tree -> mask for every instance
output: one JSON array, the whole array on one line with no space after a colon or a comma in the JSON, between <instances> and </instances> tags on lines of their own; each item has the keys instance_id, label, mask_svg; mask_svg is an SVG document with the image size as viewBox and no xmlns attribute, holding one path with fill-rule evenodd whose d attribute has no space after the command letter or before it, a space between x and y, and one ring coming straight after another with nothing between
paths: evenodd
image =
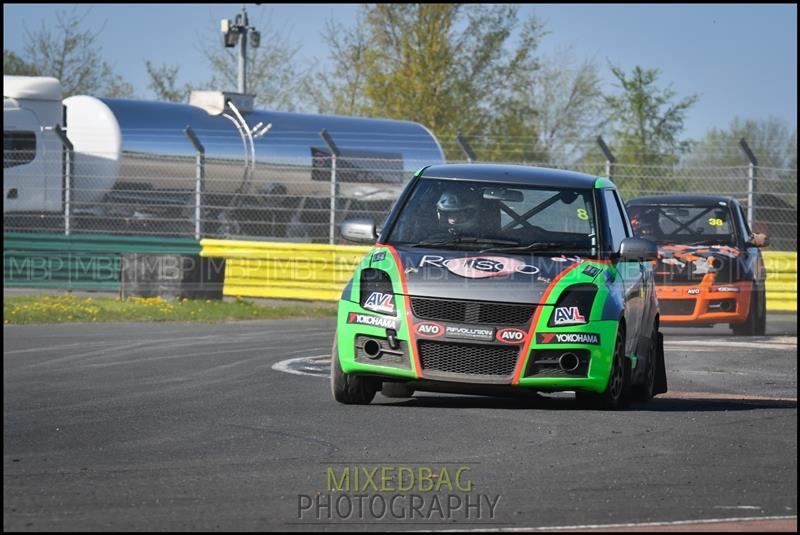
<instances>
[{"instance_id":1,"label":"tree","mask_svg":"<svg viewBox=\"0 0 800 535\"><path fill-rule=\"evenodd\" d=\"M190 84L184 84L183 88L177 88L177 79L179 70L179 66L171 66L163 65L159 67L155 67L149 60L145 60L145 64L148 75L150 79L148 86L155 94L157 99L169 102L188 102L191 89Z\"/></svg>"},{"instance_id":2,"label":"tree","mask_svg":"<svg viewBox=\"0 0 800 535\"><path fill-rule=\"evenodd\" d=\"M366 74L365 69L365 58L369 45L363 13L359 13L357 23L351 32L347 32L341 24L331 20L327 22L322 36L330 51L329 58L334 66L329 70L319 70L304 80L303 92L319 113L327 113L343 115L356 115L363 114L367 108L365 93Z\"/></svg>"},{"instance_id":3,"label":"tree","mask_svg":"<svg viewBox=\"0 0 800 535\"><path fill-rule=\"evenodd\" d=\"M262 30L260 48L251 48L248 43L247 56L247 92L256 95L255 104L260 107L283 111L294 111L303 104L303 89L306 73L298 67L296 56L300 47L289 44L288 39L281 33L265 26L263 22L259 22L255 25ZM213 73L211 80L207 85L216 89L236 91L238 85L238 68L239 46L228 48L222 46L218 29L218 22L214 22L214 30L202 46L202 52Z\"/></svg>"},{"instance_id":4,"label":"tree","mask_svg":"<svg viewBox=\"0 0 800 535\"><path fill-rule=\"evenodd\" d=\"M60 81L64 96L80 94L114 97L129 97L133 95L133 87L117 74L109 64L102 60L100 47L96 42L102 31L102 27L96 31L81 29L89 10L80 15L74 7L71 11L57 11L56 16L56 26L53 32L42 23L40 30L33 32L26 30L26 42L23 63L32 67L36 75L55 77ZM4 68L6 58L4 53Z\"/></svg>"},{"instance_id":5,"label":"tree","mask_svg":"<svg viewBox=\"0 0 800 535\"><path fill-rule=\"evenodd\" d=\"M550 164L554 163L571 164L578 160L587 147L586 141L593 139L605 120L603 99L597 67L593 62L585 61L576 65L569 51L562 51L547 57L537 59L535 66L525 66L512 73L514 93L509 110L520 107L525 111L524 116L533 137L519 137L514 141L516 145L535 145L533 162ZM514 125L514 121L501 116L502 124ZM526 157L522 161L532 161Z\"/></svg>"},{"instance_id":6,"label":"tree","mask_svg":"<svg viewBox=\"0 0 800 535\"><path fill-rule=\"evenodd\" d=\"M618 94L606 96L605 100L613 130L612 148L618 161L618 169L626 171L615 177L621 187L633 187L638 191L647 190L647 179L659 179L668 174L668 166L677 163L679 153L686 150L687 145L679 139L686 113L699 97L694 94L675 102L676 93L671 88L661 89L656 84L660 71L656 69L644 69L637 65L629 76L620 68L612 65L611 69L622 91Z\"/></svg>"},{"instance_id":7,"label":"tree","mask_svg":"<svg viewBox=\"0 0 800 535\"><path fill-rule=\"evenodd\" d=\"M267 29L263 31L259 48L247 47L247 92L255 95L255 103L257 107L286 111L294 111L305 102L304 97L308 90L307 74L298 68L295 57L300 47L290 45L280 33ZM239 44L230 48L223 47L216 20L201 39L199 48L212 73L211 78L199 84L178 84L179 66L157 65L146 59L145 64L150 81L148 85L158 99L173 102L188 102L191 90L204 88L222 91L236 91L238 87ZM264 28L260 21L255 27Z\"/></svg>"},{"instance_id":8,"label":"tree","mask_svg":"<svg viewBox=\"0 0 800 535\"><path fill-rule=\"evenodd\" d=\"M4 75L36 76L40 74L36 68L36 67L26 62L12 51L4 49Z\"/></svg>"},{"instance_id":9,"label":"tree","mask_svg":"<svg viewBox=\"0 0 800 535\"><path fill-rule=\"evenodd\" d=\"M736 116L726 129L713 127L707 131L703 139L693 143L692 149L685 159L686 165L705 166L730 166L745 165L747 162L744 154L739 147L739 141L744 138L759 160L759 166L783 169L791 167L792 157L796 158L796 129L791 132L786 121L775 117L764 119L745 119Z\"/></svg>"},{"instance_id":10,"label":"tree","mask_svg":"<svg viewBox=\"0 0 800 535\"><path fill-rule=\"evenodd\" d=\"M796 204L797 178L797 131L790 129L786 121L775 117L764 119L744 119L736 116L726 128L710 128L702 139L693 143L691 150L681 161L680 173L693 179L686 186L693 191L722 192L743 195L747 188L748 161L739 144L741 139L745 139L758 160L758 193L776 195L791 204Z\"/></svg>"},{"instance_id":11,"label":"tree","mask_svg":"<svg viewBox=\"0 0 800 535\"><path fill-rule=\"evenodd\" d=\"M523 68L536 69L534 53L538 44L540 26L535 20L527 21L518 46L511 52L509 44L517 23L517 7L508 5L446 4L378 4L362 6L358 26L339 33L338 40L328 39L335 64L334 70L318 74L316 80L323 80L333 103L332 108L364 115L416 121L430 128L444 143L446 151L451 158L464 158L453 142L456 134L475 135L475 147L481 158L508 159L508 135L533 136L532 125L533 112L521 102L514 102L512 74Z\"/></svg>"}]
</instances>

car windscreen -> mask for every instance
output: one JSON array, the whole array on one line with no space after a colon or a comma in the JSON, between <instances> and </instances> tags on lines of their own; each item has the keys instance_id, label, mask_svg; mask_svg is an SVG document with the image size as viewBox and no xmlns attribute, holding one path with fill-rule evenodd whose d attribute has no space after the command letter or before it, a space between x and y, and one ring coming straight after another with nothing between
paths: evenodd
<instances>
[{"instance_id":1,"label":"car windscreen","mask_svg":"<svg viewBox=\"0 0 800 535\"><path fill-rule=\"evenodd\" d=\"M541 250L594 256L597 248L596 221L592 190L500 184L488 182L464 181L425 178L420 179L393 224L385 242L397 245L442 247L455 249L528 253Z\"/></svg>"},{"instance_id":2,"label":"car windscreen","mask_svg":"<svg viewBox=\"0 0 800 535\"><path fill-rule=\"evenodd\" d=\"M736 241L730 211L727 205L719 204L710 204L706 205L632 205L627 208L635 234L640 237L649 239L659 244L714 245L735 245Z\"/></svg>"}]
</instances>

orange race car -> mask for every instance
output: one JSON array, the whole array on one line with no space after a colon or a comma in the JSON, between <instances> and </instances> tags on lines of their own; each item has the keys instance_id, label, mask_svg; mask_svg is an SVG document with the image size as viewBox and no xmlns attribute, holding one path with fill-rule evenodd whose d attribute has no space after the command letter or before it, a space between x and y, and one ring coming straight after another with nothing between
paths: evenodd
<instances>
[{"instance_id":1,"label":"orange race car","mask_svg":"<svg viewBox=\"0 0 800 535\"><path fill-rule=\"evenodd\" d=\"M767 244L767 236L750 232L741 204L737 200L729 197L697 195L642 196L628 201L627 208L631 222L637 236L655 241L659 246L659 255L654 267L661 322L666 325L703 326L728 322L736 335L764 335L766 326L765 268L760 248Z\"/></svg>"}]
</instances>

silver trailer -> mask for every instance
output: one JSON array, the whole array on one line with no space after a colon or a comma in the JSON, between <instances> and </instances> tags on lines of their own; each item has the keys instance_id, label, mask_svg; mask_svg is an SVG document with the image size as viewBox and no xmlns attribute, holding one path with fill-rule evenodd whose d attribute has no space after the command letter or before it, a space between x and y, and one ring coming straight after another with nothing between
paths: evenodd
<instances>
[{"instance_id":1,"label":"silver trailer","mask_svg":"<svg viewBox=\"0 0 800 535\"><path fill-rule=\"evenodd\" d=\"M5 205L4 213L64 212L61 189L70 188L75 226L103 232L111 222L139 222L149 233L185 235L200 222L202 235L243 235L317 239L328 235L332 222L356 215L382 215L410 175L423 166L445 162L443 151L433 134L422 125L407 121L253 110L253 96L218 92L194 92L190 104L75 96L63 100L63 127L73 147L68 181L63 175L63 151L52 130L62 108L56 97L55 80L50 80L44 96L36 95L42 79L4 76L4 86L13 87L14 100L5 103L20 108L41 104L40 97L46 97L45 104L58 109L34 129L34 135L48 141L47 154L35 154L49 162L46 182L38 185L39 197L25 194L29 162L4 167L4 187L13 183L16 199L31 201ZM324 129L337 149L335 157L320 134ZM42 191L46 191L48 202L37 203Z\"/></svg>"}]
</instances>

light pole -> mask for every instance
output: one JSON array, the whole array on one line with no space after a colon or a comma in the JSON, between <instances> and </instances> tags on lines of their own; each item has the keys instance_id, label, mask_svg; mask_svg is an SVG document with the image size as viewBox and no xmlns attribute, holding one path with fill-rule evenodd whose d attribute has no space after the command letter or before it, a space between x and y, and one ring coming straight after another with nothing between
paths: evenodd
<instances>
[{"instance_id":1,"label":"light pole","mask_svg":"<svg viewBox=\"0 0 800 535\"><path fill-rule=\"evenodd\" d=\"M223 34L223 43L226 48L230 48L235 47L238 42L240 45L238 71L238 92L245 95L247 91L246 77L247 65L247 50L248 35L249 33L251 48L258 48L260 45L260 33L253 27L249 26L246 10L244 4L242 4L241 12L236 16L235 23L228 19L222 19L221 24L221 31Z\"/></svg>"}]
</instances>

